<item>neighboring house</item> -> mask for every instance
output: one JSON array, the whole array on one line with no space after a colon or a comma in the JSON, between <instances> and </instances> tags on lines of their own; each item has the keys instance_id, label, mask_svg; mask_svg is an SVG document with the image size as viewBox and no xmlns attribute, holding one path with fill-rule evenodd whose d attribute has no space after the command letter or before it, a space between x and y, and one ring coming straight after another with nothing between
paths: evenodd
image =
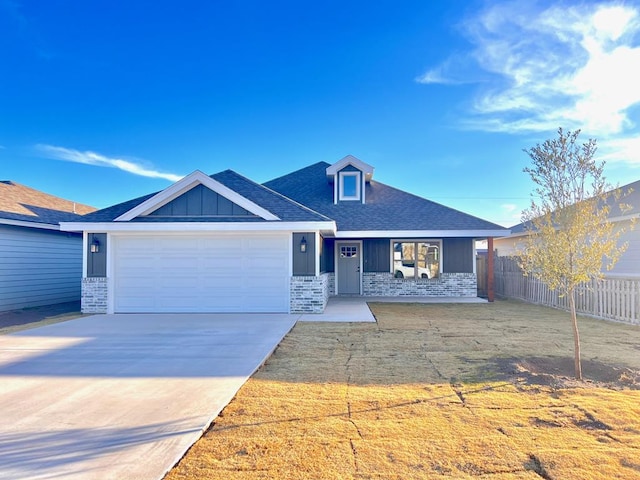
<instances>
[{"instance_id":1,"label":"neighboring house","mask_svg":"<svg viewBox=\"0 0 640 480\"><path fill-rule=\"evenodd\" d=\"M82 261L82 236L76 233L60 232L59 221L77 221L82 214L93 212L95 208L59 198L10 181L0 181L0 312L17 309L79 300L81 293Z\"/></svg>"},{"instance_id":2,"label":"neighboring house","mask_svg":"<svg viewBox=\"0 0 640 480\"><path fill-rule=\"evenodd\" d=\"M640 225L636 224L635 228L631 228L632 219L640 217L640 180L620 187L621 192L630 192L618 200L610 197L608 201L611 207L609 221L614 222L617 227L627 230L621 235L620 242L627 242L627 249L612 270L605 272L608 277L640 277ZM526 223L521 223L512 227L510 236L494 239L494 246L497 256L515 256L524 244L524 240L528 234ZM620 202L632 207L628 211L622 212L619 207Z\"/></svg>"},{"instance_id":3,"label":"neighboring house","mask_svg":"<svg viewBox=\"0 0 640 480\"><path fill-rule=\"evenodd\" d=\"M505 228L372 180L374 168L350 155L334 164L318 163L260 185L230 170L208 176L198 170L164 190L89 214L74 222L61 223L64 230L85 233L86 261L83 278L83 312L322 312L331 295L396 296L477 296L474 239L507 235ZM91 253L92 244L97 247L98 253Z\"/></svg>"}]
</instances>

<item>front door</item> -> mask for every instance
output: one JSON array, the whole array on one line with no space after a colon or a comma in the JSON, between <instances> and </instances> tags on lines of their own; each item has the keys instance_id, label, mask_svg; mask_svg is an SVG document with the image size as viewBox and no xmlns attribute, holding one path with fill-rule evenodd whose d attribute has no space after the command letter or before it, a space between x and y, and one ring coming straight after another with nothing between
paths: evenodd
<instances>
[{"instance_id":1,"label":"front door","mask_svg":"<svg viewBox=\"0 0 640 480\"><path fill-rule=\"evenodd\" d=\"M338 252L337 273L337 293L344 295L360 295L361 277L360 271L361 257L361 243L339 243L337 248Z\"/></svg>"}]
</instances>

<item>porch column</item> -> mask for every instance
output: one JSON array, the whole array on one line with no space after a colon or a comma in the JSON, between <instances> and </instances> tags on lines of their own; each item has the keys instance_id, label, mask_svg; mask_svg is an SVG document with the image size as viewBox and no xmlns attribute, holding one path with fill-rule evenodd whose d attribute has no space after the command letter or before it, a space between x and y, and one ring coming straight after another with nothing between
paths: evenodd
<instances>
[{"instance_id":1,"label":"porch column","mask_svg":"<svg viewBox=\"0 0 640 480\"><path fill-rule=\"evenodd\" d=\"M487 240L487 247L488 251L487 258L487 287L488 301L493 303L494 299L494 256L493 237L489 237Z\"/></svg>"}]
</instances>

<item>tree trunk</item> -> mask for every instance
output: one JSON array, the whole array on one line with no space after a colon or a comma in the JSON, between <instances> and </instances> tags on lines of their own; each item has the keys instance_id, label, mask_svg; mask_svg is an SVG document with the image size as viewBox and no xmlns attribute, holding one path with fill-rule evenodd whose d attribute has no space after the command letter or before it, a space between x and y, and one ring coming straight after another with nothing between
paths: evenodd
<instances>
[{"instance_id":1,"label":"tree trunk","mask_svg":"<svg viewBox=\"0 0 640 480\"><path fill-rule=\"evenodd\" d=\"M575 302L575 290L571 289L568 294L570 306L570 311L572 323L573 330L574 344L574 358L575 376L577 380L582 380L581 356L580 341L577 319L576 309Z\"/></svg>"}]
</instances>

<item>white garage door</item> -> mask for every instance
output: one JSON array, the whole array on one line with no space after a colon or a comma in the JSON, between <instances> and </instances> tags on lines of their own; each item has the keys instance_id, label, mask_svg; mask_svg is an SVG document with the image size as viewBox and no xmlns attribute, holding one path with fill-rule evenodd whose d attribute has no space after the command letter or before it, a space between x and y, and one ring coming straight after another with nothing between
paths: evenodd
<instances>
[{"instance_id":1,"label":"white garage door","mask_svg":"<svg viewBox=\"0 0 640 480\"><path fill-rule=\"evenodd\" d=\"M130 236L115 237L113 242L114 262L114 307L117 312L289 312L289 235L253 236L181 236L161 236Z\"/></svg>"}]
</instances>

